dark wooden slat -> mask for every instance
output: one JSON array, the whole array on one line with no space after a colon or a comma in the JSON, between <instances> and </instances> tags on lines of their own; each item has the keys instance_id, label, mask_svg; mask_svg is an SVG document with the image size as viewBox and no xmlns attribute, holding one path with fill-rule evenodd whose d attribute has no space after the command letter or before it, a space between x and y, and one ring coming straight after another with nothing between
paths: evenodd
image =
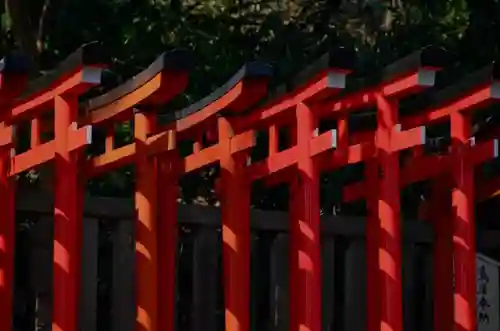
<instances>
[{"instance_id":1,"label":"dark wooden slat","mask_svg":"<svg viewBox=\"0 0 500 331\"><path fill-rule=\"evenodd\" d=\"M129 219L117 223L117 225L113 233L113 263L112 296L112 331L133 331L135 326L134 280L134 271L135 249L133 242L134 222Z\"/></svg>"},{"instance_id":2,"label":"dark wooden slat","mask_svg":"<svg viewBox=\"0 0 500 331\"><path fill-rule=\"evenodd\" d=\"M346 250L345 263L345 286L344 309L344 331L364 331L366 323L366 262L366 246L364 242L360 240L352 240Z\"/></svg>"},{"instance_id":3,"label":"dark wooden slat","mask_svg":"<svg viewBox=\"0 0 500 331\"><path fill-rule=\"evenodd\" d=\"M289 330L289 236L286 234L278 234L275 239L271 249L271 262L270 285L270 297L271 321L270 330L275 331L285 331Z\"/></svg>"},{"instance_id":4,"label":"dark wooden slat","mask_svg":"<svg viewBox=\"0 0 500 331\"><path fill-rule=\"evenodd\" d=\"M50 328L51 320L52 262L52 254L53 250L52 239L53 218L50 216L43 216L38 220L30 230L30 239L32 242L32 250L30 253L31 286L35 293L35 328L43 330Z\"/></svg>"},{"instance_id":5,"label":"dark wooden slat","mask_svg":"<svg viewBox=\"0 0 500 331\"><path fill-rule=\"evenodd\" d=\"M99 221L96 219L84 218L83 222L82 245L82 258L81 263L82 273L80 293L80 302L79 323L81 331L95 331L97 326L96 324L97 312L97 296L98 274L98 250L99 228Z\"/></svg>"},{"instance_id":6,"label":"dark wooden slat","mask_svg":"<svg viewBox=\"0 0 500 331\"><path fill-rule=\"evenodd\" d=\"M85 203L85 216L90 217L120 219L132 219L135 214L133 200L120 198L87 197ZM322 233L329 235L341 235L349 237L363 237L365 233L365 219L360 217L329 216L322 217ZM178 219L181 224L192 225L221 226L221 220L220 208L192 205L179 205ZM288 231L289 221L288 213L277 211L266 211L251 209L251 228L266 231ZM52 213L52 199L50 195L31 192L27 192L17 198L18 210L23 211L45 213ZM405 221L403 227L403 240L417 242L432 242L432 230L425 222Z\"/></svg>"},{"instance_id":7,"label":"dark wooden slat","mask_svg":"<svg viewBox=\"0 0 500 331\"><path fill-rule=\"evenodd\" d=\"M422 275L424 282L423 282L425 287L423 300L422 319L422 330L433 330L433 290L432 277L433 273L432 264L433 259L432 255L432 251L430 247L424 247L426 246L420 248L419 255L419 259L421 259L422 269Z\"/></svg>"},{"instance_id":8,"label":"dark wooden slat","mask_svg":"<svg viewBox=\"0 0 500 331\"><path fill-rule=\"evenodd\" d=\"M334 291L335 285L334 271L335 261L335 241L333 236L323 236L322 241L322 259L323 263L322 268L322 330L327 331L333 330L334 326L334 305L335 295Z\"/></svg>"},{"instance_id":9,"label":"dark wooden slat","mask_svg":"<svg viewBox=\"0 0 500 331\"><path fill-rule=\"evenodd\" d=\"M415 257L416 253L413 244L405 244L403 247L403 256L402 254L403 264L402 276L403 284L403 302L404 324L404 331L417 331L416 320L417 317L415 313L416 311L415 298L417 293L415 293L416 286L415 277Z\"/></svg>"},{"instance_id":10,"label":"dark wooden slat","mask_svg":"<svg viewBox=\"0 0 500 331\"><path fill-rule=\"evenodd\" d=\"M219 268L219 256L221 249L221 244L220 233L212 228L200 228L194 240L193 267L193 283L192 314L192 331L218 331L217 306L219 291L218 285L220 281L218 272Z\"/></svg>"}]
</instances>

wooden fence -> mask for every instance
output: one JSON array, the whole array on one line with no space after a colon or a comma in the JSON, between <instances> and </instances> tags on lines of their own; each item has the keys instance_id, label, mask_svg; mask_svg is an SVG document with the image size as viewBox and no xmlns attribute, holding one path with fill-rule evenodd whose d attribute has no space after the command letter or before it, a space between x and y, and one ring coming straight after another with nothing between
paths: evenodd
<instances>
[{"instance_id":1,"label":"wooden fence","mask_svg":"<svg viewBox=\"0 0 500 331\"><path fill-rule=\"evenodd\" d=\"M133 204L131 200L111 198L86 198L84 220L80 323L82 331L133 331L135 318L134 289ZM180 236L177 287L177 330L208 331L221 331L224 326L221 265L220 213L218 208L182 205L179 209ZM329 217L322 219L323 297L323 330L365 331L365 273L364 218ZM17 331L50 330L50 303L52 263L52 202L50 196L37 193L27 193L18 199L18 217L29 225L19 230L16 262L16 312L15 322ZM251 292L252 330L288 331L288 215L284 212L252 210L251 219L253 229L251 275L252 288ZM432 257L431 253L432 229L424 222L406 221L403 228L403 270L405 331L432 330ZM482 251L497 248L498 231L479 231L478 243Z\"/></svg>"}]
</instances>

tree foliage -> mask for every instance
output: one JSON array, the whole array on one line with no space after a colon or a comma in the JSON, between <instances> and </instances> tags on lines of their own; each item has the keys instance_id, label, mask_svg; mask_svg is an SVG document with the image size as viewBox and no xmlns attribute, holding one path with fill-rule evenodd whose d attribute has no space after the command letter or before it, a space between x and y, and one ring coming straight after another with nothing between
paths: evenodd
<instances>
[{"instance_id":1,"label":"tree foliage","mask_svg":"<svg viewBox=\"0 0 500 331\"><path fill-rule=\"evenodd\" d=\"M279 80L288 77L334 44L352 45L357 49L360 60L359 72L367 72L427 44L440 44L459 54L462 70L469 70L489 61L498 55L500 6L496 0L477 1L473 0L282 0L270 1L248 0L35 0L5 0L1 13L0 52L5 52L17 48L30 55L41 72L50 68L83 43L94 40L101 40L112 55L112 70L106 73L104 88L116 85L145 67L162 51L179 46L194 50L199 66L192 76L188 90L172 107L178 107L199 99L228 78L244 61L258 58L271 61L276 65ZM200 175L189 176L182 181L185 200L195 200L203 197L206 204L214 201L212 190L214 171L209 171ZM134 184L129 169L92 183L91 190L98 194L129 195ZM357 176L355 170L325 177L323 183L323 206L325 212L339 211L339 185L347 177ZM254 200L256 207L279 208L283 206L284 192L279 189L272 192L259 192ZM121 129L122 139L130 139L130 127L125 124ZM419 193L411 190L405 193L415 198Z\"/></svg>"}]
</instances>

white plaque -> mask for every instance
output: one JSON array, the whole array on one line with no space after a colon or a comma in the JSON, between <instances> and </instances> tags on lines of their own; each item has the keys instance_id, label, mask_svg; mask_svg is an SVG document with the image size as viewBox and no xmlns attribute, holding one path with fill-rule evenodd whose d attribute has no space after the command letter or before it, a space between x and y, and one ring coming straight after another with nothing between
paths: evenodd
<instances>
[{"instance_id":1,"label":"white plaque","mask_svg":"<svg viewBox=\"0 0 500 331\"><path fill-rule=\"evenodd\" d=\"M500 331L499 315L500 313L499 298L499 269L500 263L485 256L477 253L476 263L477 269L477 313L478 331Z\"/></svg>"}]
</instances>

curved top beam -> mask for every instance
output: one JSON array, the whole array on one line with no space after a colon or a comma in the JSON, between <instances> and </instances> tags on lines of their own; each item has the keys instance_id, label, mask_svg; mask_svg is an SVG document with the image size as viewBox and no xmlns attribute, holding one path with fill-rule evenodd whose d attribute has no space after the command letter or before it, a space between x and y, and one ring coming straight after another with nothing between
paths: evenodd
<instances>
[{"instance_id":1,"label":"curved top beam","mask_svg":"<svg viewBox=\"0 0 500 331\"><path fill-rule=\"evenodd\" d=\"M100 96L93 98L82 103L80 108L86 112L105 106L119 99L132 92L152 79L158 74L163 71L184 73L192 69L194 65L194 60L191 52L181 49L177 49L172 51L163 53L147 68L135 76L131 78L124 83Z\"/></svg>"},{"instance_id":2,"label":"curved top beam","mask_svg":"<svg viewBox=\"0 0 500 331\"><path fill-rule=\"evenodd\" d=\"M104 53L102 45L98 42L91 42L81 46L81 47L66 58L54 69L30 81L20 97L20 102L37 95L41 94L82 68L86 66L99 67L104 67L104 64L108 62L109 56Z\"/></svg>"},{"instance_id":3,"label":"curved top beam","mask_svg":"<svg viewBox=\"0 0 500 331\"><path fill-rule=\"evenodd\" d=\"M15 99L15 105L10 111L8 121L14 121L37 115L38 112L44 111L52 108L52 102L55 97L59 95L66 95L70 94L77 95L81 94L89 88L100 83L103 64L102 63L102 54L100 44L94 42L83 46L67 58L54 70L42 76L31 81L19 98Z\"/></svg>"},{"instance_id":4,"label":"curved top beam","mask_svg":"<svg viewBox=\"0 0 500 331\"><path fill-rule=\"evenodd\" d=\"M422 48L384 67L380 74L380 78L385 81L391 80L423 68L434 69L439 69L448 65L454 60L454 56L448 51L441 47L433 45L430 45Z\"/></svg>"},{"instance_id":5,"label":"curved top beam","mask_svg":"<svg viewBox=\"0 0 500 331\"><path fill-rule=\"evenodd\" d=\"M257 125L266 126L267 122L272 120L278 116L282 116L285 112L301 102L326 98L335 93L345 88L347 75L356 68L357 58L355 50L351 48L337 47L332 49L313 62L293 77L290 82L280 85L271 92L266 99L269 101L257 109L252 109L240 119L239 124L242 129Z\"/></svg>"},{"instance_id":6,"label":"curved top beam","mask_svg":"<svg viewBox=\"0 0 500 331\"><path fill-rule=\"evenodd\" d=\"M195 63L191 53L185 50L179 49L164 53L160 56L147 68L124 83L102 95L96 97L82 103L80 107L86 115L81 121L84 124L95 124L104 125L112 120L120 119L125 120L130 118L133 113L133 108L138 108L155 103L162 103L168 101L183 91L187 85L188 79L188 73Z\"/></svg>"},{"instance_id":7,"label":"curved top beam","mask_svg":"<svg viewBox=\"0 0 500 331\"><path fill-rule=\"evenodd\" d=\"M183 131L189 129L199 124L208 118L222 111L235 112L240 112L251 107L263 97L267 92L268 79L273 73L272 67L268 64L260 62L250 62L245 65L225 83L210 94L197 102L183 109L170 113L161 114L167 118L169 122L177 121L177 131Z\"/></svg>"},{"instance_id":8,"label":"curved top beam","mask_svg":"<svg viewBox=\"0 0 500 331\"><path fill-rule=\"evenodd\" d=\"M329 87L336 87L338 86L333 86L338 79L335 78L337 72L343 76L355 70L357 63L357 55L355 49L343 47L337 47L330 50L314 61L296 74L288 81L278 86L270 92L268 99L272 105L282 101L278 98L287 98L291 96L286 93L297 94L305 85L309 85L321 74L329 76L327 78Z\"/></svg>"},{"instance_id":9,"label":"curved top beam","mask_svg":"<svg viewBox=\"0 0 500 331\"><path fill-rule=\"evenodd\" d=\"M439 106L465 95L476 89L484 87L486 85L490 85L500 80L500 65L494 61L493 63L466 75L456 83L437 91L433 91L432 93L424 94L416 99L412 104L412 109L422 109L422 107L431 106Z\"/></svg>"},{"instance_id":10,"label":"curved top beam","mask_svg":"<svg viewBox=\"0 0 500 331\"><path fill-rule=\"evenodd\" d=\"M423 95L415 100L411 106L410 111L414 110L411 114L402 121L403 127L407 128L425 124L438 123L442 121L446 121L451 112L458 110L471 109L476 108L481 105L494 99L500 99L500 66L496 61L485 67L467 75L458 82L433 93ZM421 112L415 112L421 109L426 109Z\"/></svg>"},{"instance_id":11,"label":"curved top beam","mask_svg":"<svg viewBox=\"0 0 500 331\"><path fill-rule=\"evenodd\" d=\"M459 81L440 90L429 91L429 93L423 93L416 98L410 101L407 108L401 109L401 125L406 129L423 125L435 124L449 119L448 117L454 110L453 104L461 108L467 108L476 106L482 102L491 99L500 98L500 65L497 63L492 63L484 67L468 74ZM369 127L373 129L376 122L376 112L369 112L367 113L353 113L351 126L355 123L364 128ZM431 143L437 146L449 143L450 137L438 137L439 143ZM476 94L477 90L480 93L472 100L461 105L456 104L461 100L465 99L472 95ZM480 92L485 89L489 89L486 94Z\"/></svg>"},{"instance_id":12,"label":"curved top beam","mask_svg":"<svg viewBox=\"0 0 500 331\"><path fill-rule=\"evenodd\" d=\"M432 46L427 46L389 64L374 72L349 81L344 92L349 93L368 88L372 88L382 83L388 83L395 80L418 72L422 70L437 71L447 66L454 61L454 55L442 47Z\"/></svg>"}]
</instances>

